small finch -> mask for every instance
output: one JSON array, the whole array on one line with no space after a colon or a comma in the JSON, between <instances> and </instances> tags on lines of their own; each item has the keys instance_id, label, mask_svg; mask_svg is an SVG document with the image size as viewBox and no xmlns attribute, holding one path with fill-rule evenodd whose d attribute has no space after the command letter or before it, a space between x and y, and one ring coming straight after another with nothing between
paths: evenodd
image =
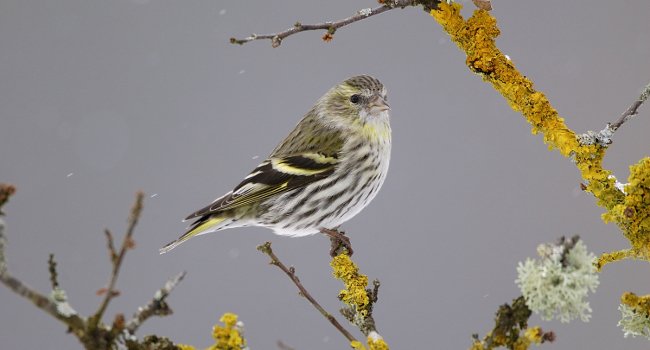
<instances>
[{"instance_id":1,"label":"small finch","mask_svg":"<svg viewBox=\"0 0 650 350\"><path fill-rule=\"evenodd\" d=\"M391 133L386 90L380 81L370 76L363 75L350 78L335 86L322 96L285 139L271 152L270 156L258 166L236 187L207 206L189 215L186 220L195 220L185 234L160 249L160 253L166 253L194 236L233 227L258 226L270 228L278 235L300 237L321 232L326 233L331 232L356 215L375 197L385 180L389 164L391 144Z\"/></svg>"}]
</instances>

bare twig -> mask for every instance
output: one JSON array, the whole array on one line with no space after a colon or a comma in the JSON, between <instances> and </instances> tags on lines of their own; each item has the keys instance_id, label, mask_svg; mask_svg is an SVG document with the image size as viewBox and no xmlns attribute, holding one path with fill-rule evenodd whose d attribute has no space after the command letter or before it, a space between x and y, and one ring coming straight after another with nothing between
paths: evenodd
<instances>
[{"instance_id":1,"label":"bare twig","mask_svg":"<svg viewBox=\"0 0 650 350\"><path fill-rule=\"evenodd\" d=\"M111 263L115 263L116 260L118 256L116 250L115 251L114 241L112 233L109 229L105 229L105 231L104 231L107 241L107 246Z\"/></svg>"},{"instance_id":2,"label":"bare twig","mask_svg":"<svg viewBox=\"0 0 650 350\"><path fill-rule=\"evenodd\" d=\"M131 211L128 222L126 233L119 251L115 259L111 259L113 267L104 298L98 309L91 319L91 326L96 326L101 318L112 298L118 294L115 290L115 286L123 260L127 250L133 247L134 243L132 236L142 210L144 193L139 191L136 195L136 199ZM112 236L109 231L106 231L109 242L109 251L112 244ZM112 258L115 251L114 250L110 252Z\"/></svg>"},{"instance_id":3,"label":"bare twig","mask_svg":"<svg viewBox=\"0 0 650 350\"><path fill-rule=\"evenodd\" d=\"M495 324L493 329L481 340L477 334L471 335L475 342L471 348L492 349L503 347L511 349L516 348L516 344L519 344L521 338L525 336L524 333L528 330L528 321L532 313L525 303L525 300L523 296L514 299L510 305L506 303L500 306L497 312L494 320ZM545 333L542 329L537 327L541 343L552 342L555 340L555 334L551 331Z\"/></svg>"},{"instance_id":4,"label":"bare twig","mask_svg":"<svg viewBox=\"0 0 650 350\"><path fill-rule=\"evenodd\" d=\"M48 260L48 269L50 276L50 281L52 286L52 290L56 290L59 286L58 279L58 274L56 268L57 264L55 260L54 259L54 254L50 254Z\"/></svg>"},{"instance_id":5,"label":"bare twig","mask_svg":"<svg viewBox=\"0 0 650 350\"><path fill-rule=\"evenodd\" d=\"M15 192L15 187L11 185L7 184L0 183L0 216L4 215L4 214L1 209L4 205Z\"/></svg>"},{"instance_id":6,"label":"bare twig","mask_svg":"<svg viewBox=\"0 0 650 350\"><path fill-rule=\"evenodd\" d=\"M283 39L294 34L305 31L322 30L327 30L326 34L323 36L323 40L330 41L337 29L353 23L396 8L404 8L408 6L415 6L419 4L432 6L439 1L391 0L378 1L384 5L373 9L369 8L360 10L354 15L338 21L330 22L326 22L315 24L303 24L299 22L295 23L293 27L281 32L261 35L253 34L243 39L231 38L230 43L242 45L248 42L255 40L267 39L271 40L272 47L276 48L280 45Z\"/></svg>"},{"instance_id":7,"label":"bare twig","mask_svg":"<svg viewBox=\"0 0 650 350\"><path fill-rule=\"evenodd\" d=\"M272 258L270 264L277 266L279 268L290 278L300 291L300 295L304 297L350 342L358 340L350 333L338 322L336 318L324 309L309 293L302 284L295 273L295 269L292 267L287 268L287 266L282 263L274 253L271 248L271 242L267 242L257 247L257 249Z\"/></svg>"},{"instance_id":8,"label":"bare twig","mask_svg":"<svg viewBox=\"0 0 650 350\"><path fill-rule=\"evenodd\" d=\"M579 142L584 145L590 145L595 144L606 147L612 143L612 137L615 131L628 120L638 114L638 110L643 103L647 100L650 95L650 84L647 84L640 95L616 121L612 123L608 123L605 128L597 132L591 131L578 135Z\"/></svg>"},{"instance_id":9,"label":"bare twig","mask_svg":"<svg viewBox=\"0 0 650 350\"><path fill-rule=\"evenodd\" d=\"M638 108L647 100L650 95L650 85L648 83L642 91L640 95L619 118L618 120L614 122L609 124L610 128L615 131L628 120L638 114Z\"/></svg>"},{"instance_id":10,"label":"bare twig","mask_svg":"<svg viewBox=\"0 0 650 350\"><path fill-rule=\"evenodd\" d=\"M137 312L134 315L126 324L125 328L130 334L134 334L139 327L149 318L153 316L163 316L170 315L172 311L165 301L166 298L176 286L185 276L187 272L181 272L167 281L164 286L155 293L153 298L147 305L138 308Z\"/></svg>"},{"instance_id":11,"label":"bare twig","mask_svg":"<svg viewBox=\"0 0 650 350\"><path fill-rule=\"evenodd\" d=\"M475 6L480 9L488 11L491 11L492 9L491 0L472 0Z\"/></svg>"}]
</instances>

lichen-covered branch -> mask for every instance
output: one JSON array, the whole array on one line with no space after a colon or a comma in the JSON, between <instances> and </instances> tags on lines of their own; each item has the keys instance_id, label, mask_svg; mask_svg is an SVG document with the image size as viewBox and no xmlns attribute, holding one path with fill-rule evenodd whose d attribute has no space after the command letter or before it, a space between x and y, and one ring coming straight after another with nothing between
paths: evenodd
<instances>
[{"instance_id":1,"label":"lichen-covered branch","mask_svg":"<svg viewBox=\"0 0 650 350\"><path fill-rule=\"evenodd\" d=\"M516 69L513 62L496 47L495 39L500 33L494 17L484 10L476 10L470 18L465 20L460 13L461 5L441 3L437 9L432 10L431 14L456 44L467 54L466 63L470 69L492 85L497 91L503 95L513 109L521 113L532 126L532 133L541 133L550 149L556 149L563 155L572 159L586 184L583 188L594 195L598 205L606 208L602 218L607 222L615 222L630 242L632 248L601 255L596 265L599 269L607 263L629 257L650 260L650 204L642 198L650 198L650 158L644 158L636 165L631 167L631 174L624 191L618 188L616 179L609 170L603 168L602 162L607 146L582 139L573 131L569 129L544 94L535 89L532 82Z\"/></svg>"},{"instance_id":2,"label":"lichen-covered branch","mask_svg":"<svg viewBox=\"0 0 650 350\"><path fill-rule=\"evenodd\" d=\"M136 312L134 318L126 323L123 314L117 314L110 325L102 322L101 318L111 298L115 296L115 283L125 251L133 247L133 235L135 227L141 213L143 195L139 193L129 219L128 229L119 254L112 254L113 271L109 286L104 292L112 296L104 298L98 310L102 311L88 318L79 315L69 303L65 292L59 284L57 266L54 255L50 254L48 261L48 269L52 290L49 296L44 295L28 286L9 272L5 252L6 247L5 224L0 216L0 282L18 295L30 301L37 307L65 324L69 332L76 336L87 350L106 350L118 348L118 343L124 343L129 350L179 350L177 346L167 338L156 336L149 336L140 341L132 334L145 320L154 315L166 315L172 312L164 301L174 287L182 278L184 274L179 275L172 279L160 290L155 294L153 301ZM0 210L15 191L13 186L0 184ZM109 251L112 246L112 236L109 245Z\"/></svg>"},{"instance_id":3,"label":"lichen-covered branch","mask_svg":"<svg viewBox=\"0 0 650 350\"><path fill-rule=\"evenodd\" d=\"M0 282L15 293L31 302L37 307L67 325L71 331L78 336L83 334L84 330L84 321L69 305L65 299L63 301L48 297L33 289L11 274L8 269L5 252L7 241L5 234L5 221L0 216ZM15 192L15 187L5 184L0 184L0 214L3 206Z\"/></svg>"},{"instance_id":4,"label":"lichen-covered branch","mask_svg":"<svg viewBox=\"0 0 650 350\"><path fill-rule=\"evenodd\" d=\"M182 272L167 281L164 286L155 293L153 298L147 305L138 308L132 319L127 322L125 328L130 334L134 334L139 327L149 318L153 316L166 316L172 314L172 310L168 305L165 300L171 292L185 276L187 272Z\"/></svg>"},{"instance_id":5,"label":"lichen-covered branch","mask_svg":"<svg viewBox=\"0 0 650 350\"><path fill-rule=\"evenodd\" d=\"M547 342L553 342L555 338L554 332L545 332L539 327L534 327L528 328L528 321L532 313L530 309L527 307L523 296L513 299L511 304L505 304L501 305L496 313L494 328L483 339L479 339L478 333L473 335L474 340L469 350L491 350L500 347L504 347L514 350L524 350L529 348L533 344L538 345Z\"/></svg>"},{"instance_id":6,"label":"lichen-covered branch","mask_svg":"<svg viewBox=\"0 0 650 350\"><path fill-rule=\"evenodd\" d=\"M343 252L333 258L330 264L333 270L333 276L344 283L345 288L339 292L339 299L347 306L342 311L343 315L352 323L356 325L364 335L368 336L370 332L376 331L375 323L372 314L372 308L374 303L377 299L374 295L373 290L367 289L368 283L368 277L360 273L357 265L352 261L347 253ZM378 291L379 282L375 280L375 286L374 291Z\"/></svg>"},{"instance_id":7,"label":"lichen-covered branch","mask_svg":"<svg viewBox=\"0 0 650 350\"><path fill-rule=\"evenodd\" d=\"M270 40L273 48L278 47L286 37L305 31L326 30L326 32L322 38L325 41L331 41L335 32L340 28L396 8L404 8L410 6L422 5L427 12L438 5L439 0L378 0L383 5L373 9L369 8L359 10L356 14L340 20L313 24L304 24L300 22L296 22L293 27L281 32L260 35L254 34L242 39L233 38L229 39L232 44L237 44L242 45L251 41L258 40ZM490 2L485 0L480 0L481 3Z\"/></svg>"},{"instance_id":8,"label":"lichen-covered branch","mask_svg":"<svg viewBox=\"0 0 650 350\"><path fill-rule=\"evenodd\" d=\"M639 296L631 292L625 292L621 298L621 305L618 307L622 314L622 318L617 325L622 328L625 337L632 336L642 336L650 340L650 295Z\"/></svg>"},{"instance_id":9,"label":"lichen-covered branch","mask_svg":"<svg viewBox=\"0 0 650 350\"><path fill-rule=\"evenodd\" d=\"M360 273L357 265L353 262L345 249L332 259L330 264L333 270L334 277L340 280L344 283L345 288L339 292L339 298L346 306L340 312L366 336L369 350L389 350L388 345L377 331L372 311L374 305L378 299L378 292L380 284L378 280L374 280L372 289L368 288L368 279L366 275ZM359 341L350 343L353 348L359 350L363 350L367 349Z\"/></svg>"},{"instance_id":10,"label":"lichen-covered branch","mask_svg":"<svg viewBox=\"0 0 650 350\"><path fill-rule=\"evenodd\" d=\"M271 242L267 242L257 247L257 249L271 258L270 264L278 267L289 277L299 290L299 294L304 297L334 326L348 341L352 342L357 341L355 337L341 325L335 317L324 309L311 295L302 284L296 274L294 267L288 267L283 263L279 259L273 251L271 247Z\"/></svg>"},{"instance_id":11,"label":"lichen-covered branch","mask_svg":"<svg viewBox=\"0 0 650 350\"><path fill-rule=\"evenodd\" d=\"M328 233L332 241L332 248L330 253L335 253L331 263L334 277L344 282L345 288L339 292L339 298L346 306L339 311L367 337L368 350L386 350L390 348L376 330L375 323L372 313L373 305L377 301L378 291L380 284L378 280L373 281L373 289L368 288L368 278L359 272L358 266L349 257L350 242L340 231L335 235ZM350 333L328 312L314 299L302 284L296 275L294 267L288 267L282 263L272 250L270 242L266 242L256 248L271 258L270 264L278 267L287 275L298 288L301 296L305 297L336 329L346 337L353 349L360 350L366 350L365 346Z\"/></svg>"},{"instance_id":12,"label":"lichen-covered branch","mask_svg":"<svg viewBox=\"0 0 650 350\"><path fill-rule=\"evenodd\" d=\"M244 337L243 330L244 324L240 321L238 321L238 315L231 313L224 313L220 319L220 322L224 325L217 324L213 326L212 336L215 342L210 346L205 350L249 350L246 340ZM193 345L178 344L178 350L197 350Z\"/></svg>"}]
</instances>

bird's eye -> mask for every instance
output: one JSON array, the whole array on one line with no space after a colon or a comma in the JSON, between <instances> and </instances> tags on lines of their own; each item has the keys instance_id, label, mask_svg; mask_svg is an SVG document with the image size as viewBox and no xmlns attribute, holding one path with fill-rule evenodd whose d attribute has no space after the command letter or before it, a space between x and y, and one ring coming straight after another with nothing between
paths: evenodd
<instances>
[{"instance_id":1,"label":"bird's eye","mask_svg":"<svg viewBox=\"0 0 650 350\"><path fill-rule=\"evenodd\" d=\"M356 94L355 94L350 97L350 101L355 104L357 104L360 100L360 96Z\"/></svg>"}]
</instances>

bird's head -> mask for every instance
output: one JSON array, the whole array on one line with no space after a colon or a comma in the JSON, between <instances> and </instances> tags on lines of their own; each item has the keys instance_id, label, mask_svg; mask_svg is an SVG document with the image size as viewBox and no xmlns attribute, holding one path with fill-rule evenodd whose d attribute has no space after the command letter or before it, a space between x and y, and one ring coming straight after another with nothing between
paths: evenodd
<instances>
[{"instance_id":1,"label":"bird's head","mask_svg":"<svg viewBox=\"0 0 650 350\"><path fill-rule=\"evenodd\" d=\"M388 124L389 112L390 108L387 102L387 91L381 82L376 78L366 75L362 75L352 77L342 82L331 89L317 102L317 110L320 116L328 124L335 126L346 128L354 128L363 126L367 124Z\"/></svg>"}]
</instances>

